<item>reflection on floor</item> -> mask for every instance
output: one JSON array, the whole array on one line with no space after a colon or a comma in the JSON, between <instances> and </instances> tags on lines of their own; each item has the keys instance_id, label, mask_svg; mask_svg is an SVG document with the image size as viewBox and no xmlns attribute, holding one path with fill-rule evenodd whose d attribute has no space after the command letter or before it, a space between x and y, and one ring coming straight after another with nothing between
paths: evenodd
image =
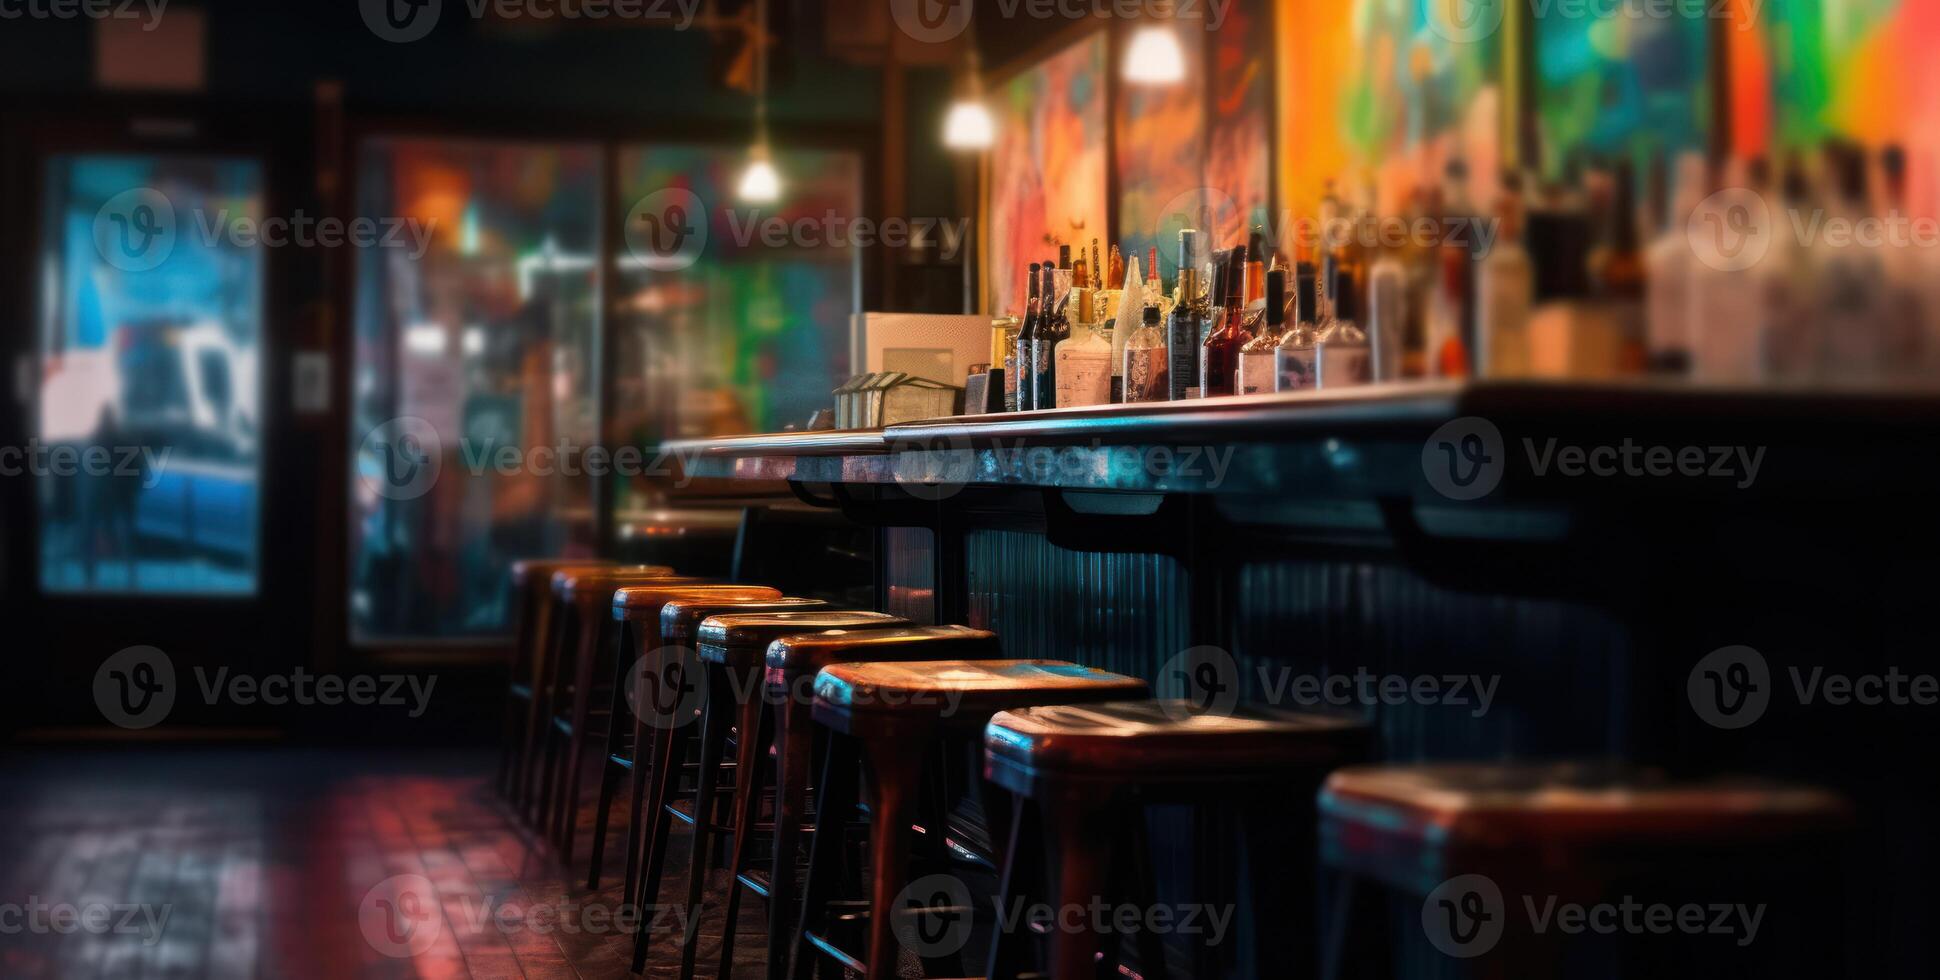
<instances>
[{"instance_id":1,"label":"reflection on floor","mask_svg":"<svg viewBox=\"0 0 1940 980\"><path fill-rule=\"evenodd\" d=\"M573 871L517 824L490 787L491 755L280 749L141 747L91 750L16 748L0 757L0 977L169 978L626 978L632 925L621 928L620 832L609 838L607 887L591 894L583 888L592 816L584 806ZM424 948L413 957L385 930L380 883L399 875L422 875L436 886L439 909L398 908L405 930L420 930L404 946ZM745 901L737 936L737 975L761 973L761 904ZM670 853L666 900L685 896L686 840L678 838ZM702 928L700 963L715 963L720 944L719 912L711 904ZM678 953L670 937L655 946L649 977L674 976Z\"/></svg>"}]
</instances>

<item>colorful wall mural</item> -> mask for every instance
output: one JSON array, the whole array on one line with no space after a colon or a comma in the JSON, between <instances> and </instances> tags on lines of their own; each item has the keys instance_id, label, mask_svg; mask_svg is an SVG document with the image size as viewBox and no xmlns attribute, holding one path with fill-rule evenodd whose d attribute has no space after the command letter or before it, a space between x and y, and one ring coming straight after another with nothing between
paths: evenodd
<instances>
[{"instance_id":1,"label":"colorful wall mural","mask_svg":"<svg viewBox=\"0 0 1940 980\"><path fill-rule=\"evenodd\" d=\"M1055 253L1058 243L1084 243L1107 236L1106 37L1098 31L1005 82L995 94L998 140L990 155L987 222L986 310L1023 314L1025 269L1029 262Z\"/></svg>"}]
</instances>

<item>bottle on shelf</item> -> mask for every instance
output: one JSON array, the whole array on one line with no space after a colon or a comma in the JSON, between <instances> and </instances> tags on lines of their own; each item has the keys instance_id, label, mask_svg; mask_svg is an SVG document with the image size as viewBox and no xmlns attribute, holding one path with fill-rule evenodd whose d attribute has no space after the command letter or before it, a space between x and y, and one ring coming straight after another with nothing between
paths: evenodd
<instances>
[{"instance_id":1,"label":"bottle on shelf","mask_svg":"<svg viewBox=\"0 0 1940 980\"><path fill-rule=\"evenodd\" d=\"M1318 304L1316 279L1312 266L1304 263L1296 267L1295 286L1295 319L1292 327L1287 330L1275 351L1276 391L1296 391L1316 388L1315 344L1317 332L1313 317Z\"/></svg>"},{"instance_id":2,"label":"bottle on shelf","mask_svg":"<svg viewBox=\"0 0 1940 980\"><path fill-rule=\"evenodd\" d=\"M1022 323L1014 314L992 319L992 329L991 370L1001 370L1003 389L1002 405L1005 412L1017 412L1016 359L1017 339Z\"/></svg>"},{"instance_id":3,"label":"bottle on shelf","mask_svg":"<svg viewBox=\"0 0 1940 980\"><path fill-rule=\"evenodd\" d=\"M1027 285L1028 296L1025 317L1017 333L1013 352L1009 360L1010 375L1016 378L1014 385L1007 379L1007 388L1015 387L1015 411L1030 411L1036 408L1035 390L1034 351L1037 332L1042 319L1041 264L1033 261L1029 266Z\"/></svg>"},{"instance_id":4,"label":"bottle on shelf","mask_svg":"<svg viewBox=\"0 0 1940 980\"><path fill-rule=\"evenodd\" d=\"M1277 374L1276 357L1278 346L1286 338L1285 319L1286 305L1285 270L1277 266L1265 273L1262 298L1263 315L1259 332L1241 349L1237 388L1239 395L1275 391Z\"/></svg>"},{"instance_id":5,"label":"bottle on shelf","mask_svg":"<svg viewBox=\"0 0 1940 980\"><path fill-rule=\"evenodd\" d=\"M1197 384L1201 333L1211 316L1199 289L1197 261L1198 232L1193 229L1182 229L1179 234L1179 273L1178 294L1167 320L1168 378L1169 400L1183 400L1188 397L1188 390Z\"/></svg>"},{"instance_id":6,"label":"bottle on shelf","mask_svg":"<svg viewBox=\"0 0 1940 980\"><path fill-rule=\"evenodd\" d=\"M1366 331L1370 339L1370 368L1373 380L1378 382L1395 381L1403 376L1406 349L1409 306L1410 276L1403 252L1397 249L1383 249L1369 268L1367 289L1369 306Z\"/></svg>"},{"instance_id":7,"label":"bottle on shelf","mask_svg":"<svg viewBox=\"0 0 1940 980\"><path fill-rule=\"evenodd\" d=\"M1158 305L1147 305L1142 312L1141 325L1126 338L1122 352L1123 401L1127 403L1143 403L1169 400L1171 395L1168 379L1168 352L1165 329L1160 318Z\"/></svg>"},{"instance_id":8,"label":"bottle on shelf","mask_svg":"<svg viewBox=\"0 0 1940 980\"><path fill-rule=\"evenodd\" d=\"M1706 192L1708 173L1704 158L1694 151L1681 154L1677 159L1668 201L1653 201L1651 210L1659 213L1660 229L1645 251L1647 361L1651 372L1670 375L1685 375L1692 370L1694 324L1691 315L1691 283L1696 272L1687 224ZM1656 197L1664 196L1663 177L1658 178Z\"/></svg>"},{"instance_id":9,"label":"bottle on shelf","mask_svg":"<svg viewBox=\"0 0 1940 980\"><path fill-rule=\"evenodd\" d=\"M1591 254L1590 276L1594 295L1605 311L1616 331L1614 360L1607 369L1613 374L1636 374L1642 372L1645 364L1644 317L1644 263L1636 232L1633 169L1627 157L1617 162L1611 205L1603 213L1603 226L1598 246Z\"/></svg>"},{"instance_id":10,"label":"bottle on shelf","mask_svg":"<svg viewBox=\"0 0 1940 980\"><path fill-rule=\"evenodd\" d=\"M1200 397L1216 397L1235 393L1241 351L1252 338L1244 322L1245 296L1243 279L1248 261L1247 246L1241 245L1228 254L1223 271L1225 285L1222 294L1225 312L1218 324L1205 340L1200 358Z\"/></svg>"},{"instance_id":11,"label":"bottle on shelf","mask_svg":"<svg viewBox=\"0 0 1940 980\"><path fill-rule=\"evenodd\" d=\"M1071 262L1071 246L1067 243L1059 245L1057 260L1055 264L1046 266L1054 270L1053 300L1047 304L1047 308L1054 309L1062 306L1074 283L1074 272Z\"/></svg>"},{"instance_id":12,"label":"bottle on shelf","mask_svg":"<svg viewBox=\"0 0 1940 980\"><path fill-rule=\"evenodd\" d=\"M1436 377L1464 377L1469 374L1470 362L1464 327L1469 281L1469 254L1466 248L1446 244L1436 250L1435 260L1438 272L1424 318L1427 369L1430 375Z\"/></svg>"},{"instance_id":13,"label":"bottle on shelf","mask_svg":"<svg viewBox=\"0 0 1940 980\"><path fill-rule=\"evenodd\" d=\"M1364 384L1370 380L1370 350L1366 334L1357 323L1359 294L1351 269L1337 268L1337 280L1329 320L1320 329L1314 343L1316 373L1315 386L1324 389Z\"/></svg>"},{"instance_id":14,"label":"bottle on shelf","mask_svg":"<svg viewBox=\"0 0 1940 980\"><path fill-rule=\"evenodd\" d=\"M1079 319L1071 323L1066 337L1057 343L1054 351L1057 392L1054 404L1058 407L1074 407L1109 404L1111 400L1111 342L1098 329L1089 295L1085 295Z\"/></svg>"},{"instance_id":15,"label":"bottle on shelf","mask_svg":"<svg viewBox=\"0 0 1940 980\"><path fill-rule=\"evenodd\" d=\"M1525 377L1530 371L1528 326L1534 297L1534 267L1529 255L1522 243L1522 219L1519 177L1512 173L1504 176L1504 186L1497 200L1497 233L1493 245L1477 264L1477 345L1475 363L1479 375L1487 377Z\"/></svg>"},{"instance_id":16,"label":"bottle on shelf","mask_svg":"<svg viewBox=\"0 0 1940 980\"><path fill-rule=\"evenodd\" d=\"M1058 407L1055 352L1057 344L1069 337L1069 324L1065 304L1061 303L1040 316L1040 324L1033 345L1034 407L1039 410ZM1048 263L1043 273L1046 280L1045 291L1054 292L1057 269Z\"/></svg>"}]
</instances>

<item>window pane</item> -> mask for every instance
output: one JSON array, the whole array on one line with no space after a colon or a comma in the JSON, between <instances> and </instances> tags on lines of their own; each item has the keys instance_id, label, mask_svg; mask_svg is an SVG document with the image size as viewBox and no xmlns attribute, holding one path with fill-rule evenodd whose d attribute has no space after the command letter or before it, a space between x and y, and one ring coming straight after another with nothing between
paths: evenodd
<instances>
[{"instance_id":1,"label":"window pane","mask_svg":"<svg viewBox=\"0 0 1940 980\"><path fill-rule=\"evenodd\" d=\"M263 174L257 160L206 157L75 155L48 159L43 217L39 400L36 432L44 459L39 474L41 585L48 592L126 591L231 595L253 595L257 584L261 401L259 366L264 266L261 245L235 231L263 218Z\"/></svg>"},{"instance_id":2,"label":"window pane","mask_svg":"<svg viewBox=\"0 0 1940 980\"><path fill-rule=\"evenodd\" d=\"M380 223L405 221L428 233L428 247L365 247L357 256L352 432L351 620L357 641L495 636L508 628L503 594L510 561L524 556L591 553L593 525L589 479L577 468L551 464L545 447L592 445L598 382L594 361L599 314L596 264L600 165L595 146L381 138L360 146L359 213ZM514 450L515 462L502 466L501 450Z\"/></svg>"}]
</instances>

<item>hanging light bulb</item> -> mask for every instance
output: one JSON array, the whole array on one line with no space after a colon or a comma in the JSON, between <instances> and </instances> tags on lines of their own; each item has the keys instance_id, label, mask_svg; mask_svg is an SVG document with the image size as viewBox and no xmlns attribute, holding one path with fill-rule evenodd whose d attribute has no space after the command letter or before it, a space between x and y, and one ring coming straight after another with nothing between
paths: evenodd
<instances>
[{"instance_id":1,"label":"hanging light bulb","mask_svg":"<svg viewBox=\"0 0 1940 980\"><path fill-rule=\"evenodd\" d=\"M946 146L956 149L976 150L987 149L994 144L995 126L994 121L987 107L979 100L967 97L953 103L945 119L943 139Z\"/></svg>"},{"instance_id":2,"label":"hanging light bulb","mask_svg":"<svg viewBox=\"0 0 1940 980\"><path fill-rule=\"evenodd\" d=\"M768 203L778 200L781 194L781 178L771 159L767 128L767 33L766 0L756 0L756 72L755 140L750 152L750 161L738 184L738 197L752 203Z\"/></svg>"},{"instance_id":3,"label":"hanging light bulb","mask_svg":"<svg viewBox=\"0 0 1940 980\"><path fill-rule=\"evenodd\" d=\"M964 150L984 150L994 145L995 121L984 102L979 58L975 33L974 16L969 24L970 32L967 38L967 72L962 92L949 109L944 122L943 141L947 147Z\"/></svg>"},{"instance_id":4,"label":"hanging light bulb","mask_svg":"<svg viewBox=\"0 0 1940 980\"><path fill-rule=\"evenodd\" d=\"M1124 75L1126 80L1135 83L1151 85L1173 84L1182 81L1185 75L1184 53L1176 35L1170 26L1154 24L1139 28L1132 37L1125 59Z\"/></svg>"},{"instance_id":5,"label":"hanging light bulb","mask_svg":"<svg viewBox=\"0 0 1940 980\"><path fill-rule=\"evenodd\" d=\"M768 150L765 141L754 146L748 167L743 172L738 187L738 194L741 199L754 203L768 203L777 200L781 193L781 182L779 174L769 158Z\"/></svg>"}]
</instances>

